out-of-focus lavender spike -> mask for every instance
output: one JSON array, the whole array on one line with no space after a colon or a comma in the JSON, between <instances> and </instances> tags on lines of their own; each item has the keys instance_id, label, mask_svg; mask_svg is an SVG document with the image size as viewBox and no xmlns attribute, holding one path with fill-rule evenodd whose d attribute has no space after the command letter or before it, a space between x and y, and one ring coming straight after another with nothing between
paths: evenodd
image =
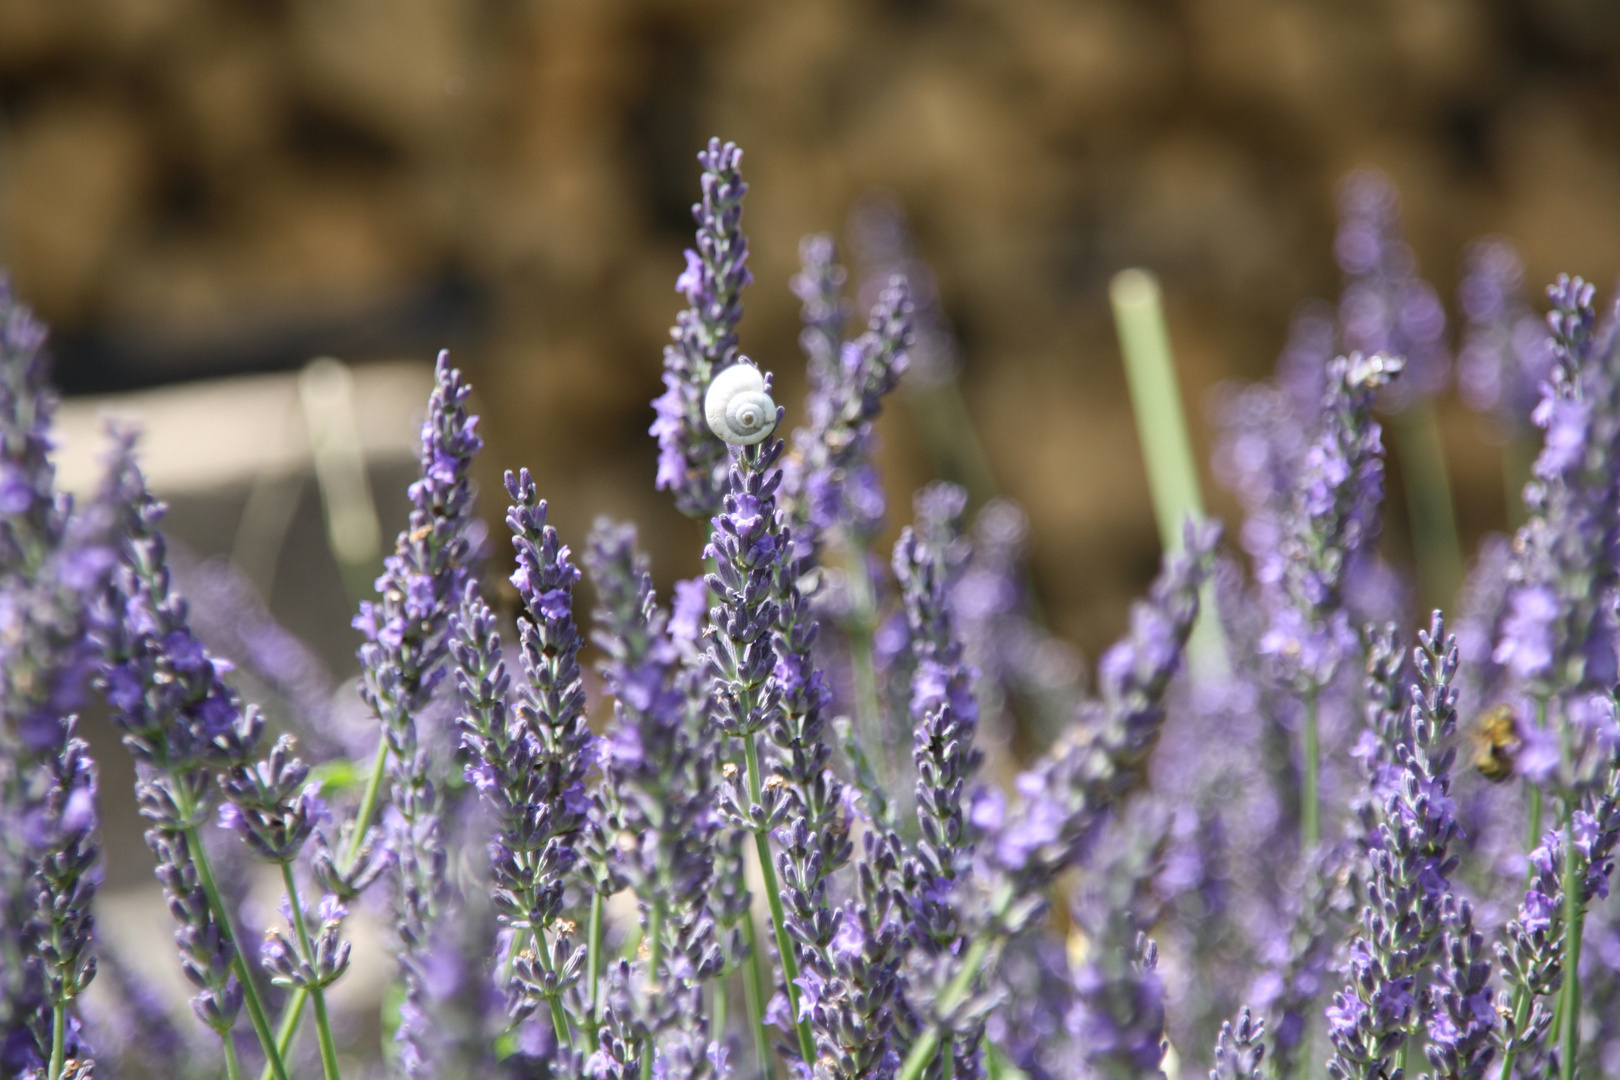
<instances>
[{"instance_id":1,"label":"out-of-focus lavender spike","mask_svg":"<svg viewBox=\"0 0 1620 1080\"><path fill-rule=\"evenodd\" d=\"M1130 634L1110 648L1099 663L1098 686L1102 698L1083 704L1075 728L1030 770L1019 777L1016 786L1024 804L1010 812L1003 797L992 789L975 792L968 817L983 840L978 849L995 871L1010 881L1013 895L1037 905L1021 911L1026 919L1038 909L1038 893L1053 877L1084 854L1119 794L1136 782L1157 740L1164 717L1164 693L1183 656L1186 640L1198 612L1198 592L1209 573L1220 534L1218 525L1189 526L1186 551L1169 554L1147 600L1133 607Z\"/></svg>"},{"instance_id":2,"label":"out-of-focus lavender spike","mask_svg":"<svg viewBox=\"0 0 1620 1080\"><path fill-rule=\"evenodd\" d=\"M1340 298L1339 315L1345 350L1372 355L1380 354L1404 359L1409 373L1385 392L1387 404L1397 410L1444 390L1449 378L1449 359L1445 342L1446 321L1443 307L1434 288L1417 275L1414 254L1401 238L1399 198L1392 183L1383 174L1369 170L1349 175L1339 189L1340 224L1334 251L1347 281Z\"/></svg>"},{"instance_id":3,"label":"out-of-focus lavender spike","mask_svg":"<svg viewBox=\"0 0 1620 1080\"><path fill-rule=\"evenodd\" d=\"M724 963L708 898L714 883L714 835L719 824L712 787L715 764L687 715L688 700L674 681L680 655L665 633L666 618L656 605L646 558L637 552L635 529L599 519L589 540L585 561L598 596L593 641L606 655L600 669L615 699L613 724L605 741L601 800L606 827L615 838L617 869L639 900L645 932L662 934L656 953L661 967L646 972L646 986L659 988L646 999L647 1027L662 1054L701 1064L710 1035L701 1005L703 983L719 974Z\"/></svg>"},{"instance_id":4,"label":"out-of-focus lavender spike","mask_svg":"<svg viewBox=\"0 0 1620 1080\"><path fill-rule=\"evenodd\" d=\"M0 273L0 954L11 960L0 964L0 1069L20 1071L51 1051L49 1041L37 1044L30 1025L50 1015L41 968L27 961L37 896L34 885L43 844L57 814L48 804L70 735L73 712L84 703L84 691L98 657L88 626L116 560L115 549L131 523L136 493L129 486L131 436L113 431L107 478L95 497L74 513L71 498L56 492L49 454L56 397L49 384L44 329L12 295L8 281Z\"/></svg>"},{"instance_id":5,"label":"out-of-focus lavender spike","mask_svg":"<svg viewBox=\"0 0 1620 1080\"><path fill-rule=\"evenodd\" d=\"M1458 388L1468 406L1490 418L1503 436L1524 436L1533 432L1532 416L1553 363L1552 343L1545 323L1533 314L1523 295L1523 268L1516 251L1507 241L1494 237L1473 242L1463 256L1463 277L1458 287L1458 302L1467 323L1458 357Z\"/></svg>"},{"instance_id":6,"label":"out-of-focus lavender spike","mask_svg":"<svg viewBox=\"0 0 1620 1080\"><path fill-rule=\"evenodd\" d=\"M436 361L435 384L421 432L419 478L410 486L411 515L377 582L378 600L362 603L353 624L366 638L361 647L361 695L381 723L390 780L391 832L399 882L395 922L404 947L400 958L411 1008L401 1016L416 1017L425 992L426 954L445 888L440 794L417 722L444 676L451 616L461 599L473 557L469 535L474 495L468 469L482 442L475 430L478 418L466 410L471 389L442 351ZM394 1036L410 1076L422 1076L425 1068L414 1025L402 1021Z\"/></svg>"},{"instance_id":7,"label":"out-of-focus lavender spike","mask_svg":"<svg viewBox=\"0 0 1620 1080\"><path fill-rule=\"evenodd\" d=\"M560 1043L570 1039L562 998L583 966L585 946L574 946L563 913L565 883L578 857L576 849L590 806L584 787L585 772L594 759L594 741L584 716L585 697L576 656L582 644L572 613L572 590L580 575L554 528L546 524L546 506L527 470L505 477L512 503L507 515L519 566L513 577L525 611L518 625L525 680L512 694L493 613L471 587L466 592L454 647L462 704L462 745L474 758L467 775L490 802L499 823L490 854L497 912L523 948L511 986L513 1015L523 1017L543 1002L548 1005Z\"/></svg>"},{"instance_id":8,"label":"out-of-focus lavender spike","mask_svg":"<svg viewBox=\"0 0 1620 1080\"><path fill-rule=\"evenodd\" d=\"M1251 993L1254 1008L1267 1017L1272 1036L1272 1075L1283 1078L1296 1077L1309 1048L1309 1018L1318 1013L1339 928L1345 918L1345 886L1349 871L1349 853L1344 846L1322 845L1307 853L1292 908L1281 924L1284 931L1263 942L1259 952L1264 968Z\"/></svg>"},{"instance_id":9,"label":"out-of-focus lavender spike","mask_svg":"<svg viewBox=\"0 0 1620 1080\"><path fill-rule=\"evenodd\" d=\"M98 967L99 988L106 992L87 1009L87 1022L103 1056L114 1061L141 1061L154 1075L184 1077L187 1065L205 1057L207 1050L186 1037L175 1024L164 996L147 972L138 971L120 958L117 950L103 948Z\"/></svg>"},{"instance_id":10,"label":"out-of-focus lavender spike","mask_svg":"<svg viewBox=\"0 0 1620 1080\"><path fill-rule=\"evenodd\" d=\"M1399 770L1400 782L1385 799L1376 844L1366 854L1369 872L1357 936L1352 940L1344 973L1348 982L1328 1010L1329 1036L1336 1051L1327 1068L1334 1080L1375 1080L1397 1074L1400 1052L1434 1008L1419 1005L1419 975L1443 948L1444 906L1459 858L1448 850L1458 832L1449 772L1457 751L1450 746L1456 725L1454 678L1458 661L1455 639L1446 635L1440 612L1435 612L1413 655L1418 682L1412 688L1406 731L1394 730L1393 763ZM1399 669L1379 663L1373 676L1392 677ZM1370 778L1375 784L1388 785L1375 769ZM1369 696L1376 699L1383 690L1376 687Z\"/></svg>"},{"instance_id":11,"label":"out-of-focus lavender spike","mask_svg":"<svg viewBox=\"0 0 1620 1080\"><path fill-rule=\"evenodd\" d=\"M1617 580L1612 538L1620 508L1620 377L1593 331L1596 318L1593 287L1578 278L1561 277L1549 290L1553 309L1548 316L1554 340L1554 367L1532 418L1545 431L1544 445L1524 494L1530 517L1516 534L1508 577L1512 585L1492 660L1504 666L1517 685L1540 702L1562 688L1605 689L1615 678L1613 617L1604 598Z\"/></svg>"},{"instance_id":12,"label":"out-of-focus lavender spike","mask_svg":"<svg viewBox=\"0 0 1620 1080\"><path fill-rule=\"evenodd\" d=\"M1223 1024L1215 1049L1215 1065L1209 1075L1209 1080L1258 1080L1265 1051L1264 1035L1265 1027L1264 1021L1254 1017L1250 1008L1245 1006L1236 1018Z\"/></svg>"},{"instance_id":13,"label":"out-of-focus lavender spike","mask_svg":"<svg viewBox=\"0 0 1620 1080\"><path fill-rule=\"evenodd\" d=\"M275 619L245 574L234 564L218 558L184 565L176 560L175 575L189 600L192 626L212 651L226 659L274 696L265 711L274 719L285 716L316 761L341 754L360 760L374 750L377 733L374 723L357 724L333 703L337 682L320 657Z\"/></svg>"},{"instance_id":14,"label":"out-of-focus lavender spike","mask_svg":"<svg viewBox=\"0 0 1620 1080\"><path fill-rule=\"evenodd\" d=\"M872 194L863 199L851 214L850 229L859 267L859 277L856 304L856 313L867 312L877 305L897 275L907 282L913 304L914 341L910 350L909 382L920 390L946 383L958 376L961 363L955 337L942 311L937 282L931 268L915 254L910 227L900 202L886 194Z\"/></svg>"},{"instance_id":15,"label":"out-of-focus lavender spike","mask_svg":"<svg viewBox=\"0 0 1620 1080\"><path fill-rule=\"evenodd\" d=\"M799 559L811 560L828 533L841 525L850 530L864 547L881 531L886 502L871 459L875 441L872 427L886 396L896 387L906 367L912 339L912 303L905 279L896 278L871 309L868 331L853 342L843 344L834 361L818 379L813 370L807 427L794 432L796 456L784 465L783 501L789 504Z\"/></svg>"},{"instance_id":16,"label":"out-of-focus lavender spike","mask_svg":"<svg viewBox=\"0 0 1620 1080\"><path fill-rule=\"evenodd\" d=\"M1157 971L1157 948L1145 935L1139 935L1128 953L1110 941L1100 943L1096 951L1103 954L1089 958L1074 975L1078 1002L1069 1019L1069 1029L1081 1047L1090 1075L1118 1080L1161 1080L1165 1076L1160 1066L1166 1050L1164 1038L1164 988Z\"/></svg>"},{"instance_id":17,"label":"out-of-focus lavender spike","mask_svg":"<svg viewBox=\"0 0 1620 1080\"><path fill-rule=\"evenodd\" d=\"M713 138L700 154L702 198L692 209L697 226L695 248L686 250L686 268L675 287L688 298L688 308L679 313L663 356L665 392L652 403L657 416L650 430L660 446L656 488L673 492L678 509L690 516L707 518L718 511L725 486L727 455L725 444L712 434L704 416L704 396L713 375L738 360L736 328L741 316L740 290L753 280L747 267L748 245L741 231L742 201L748 190L739 173L742 150Z\"/></svg>"},{"instance_id":18,"label":"out-of-focus lavender spike","mask_svg":"<svg viewBox=\"0 0 1620 1080\"><path fill-rule=\"evenodd\" d=\"M980 673L974 687L980 710L981 745L1007 751L1015 722L1011 713L1015 706L1037 733L1059 732L1078 705L1082 675L1080 660L1073 648L1046 631L1038 622L1024 570L1029 538L1029 520L1022 508L1009 499L994 499L977 512L972 529L972 556L952 590L951 607L958 621L968 664Z\"/></svg>"},{"instance_id":19,"label":"out-of-focus lavender spike","mask_svg":"<svg viewBox=\"0 0 1620 1080\"><path fill-rule=\"evenodd\" d=\"M799 248L801 270L791 280L790 287L801 302L801 318L803 326L798 340L806 357L810 383L813 387L834 377L845 328L850 311L844 292L848 272L838 263L835 242L829 234L814 234L802 238Z\"/></svg>"},{"instance_id":20,"label":"out-of-focus lavender spike","mask_svg":"<svg viewBox=\"0 0 1620 1080\"><path fill-rule=\"evenodd\" d=\"M1304 464L1272 544L1261 552L1255 574L1263 586L1275 588L1271 628L1261 642L1262 650L1275 657L1286 678L1307 695L1327 685L1353 639L1344 605L1344 590L1348 568L1376 540L1384 477L1382 430L1372 415L1373 395L1403 369L1400 358L1354 354L1334 360L1328 368L1328 386L1319 429L1304 452Z\"/></svg>"}]
</instances>

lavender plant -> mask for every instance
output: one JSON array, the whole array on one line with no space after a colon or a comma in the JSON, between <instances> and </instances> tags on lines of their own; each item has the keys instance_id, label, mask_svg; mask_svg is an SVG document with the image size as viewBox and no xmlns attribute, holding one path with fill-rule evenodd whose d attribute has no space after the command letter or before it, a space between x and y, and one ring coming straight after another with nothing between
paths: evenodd
<instances>
[{"instance_id":1,"label":"lavender plant","mask_svg":"<svg viewBox=\"0 0 1620 1080\"><path fill-rule=\"evenodd\" d=\"M314 1068L295 1036L307 1004L324 1080L359 1075L342 1051L348 920L388 907L400 963L389 1072L411 1077L902 1080L1109 1078L1400 1077L1501 1080L1592 1072L1608 1025L1582 987L1608 989L1590 951L1613 947L1605 908L1620 829L1620 724L1617 720L1617 319L1600 317L1589 285L1559 281L1547 338L1534 338L1505 248L1473 248L1465 288L1464 379L1497 388L1478 403L1544 434L1518 538L1486 547L1456 639L1436 611L1402 656L1403 586L1376 552L1384 480L1380 406L1415 408L1445 385L1444 317L1397 234L1392 190L1364 176L1348 186L1338 252L1348 280L1339 305L1303 308L1274 383L1227 395L1219 473L1238 488L1253 579L1219 551L1220 526L1193 520L1085 694L1036 616L1019 567L1029 523L1010 503L991 502L968 529L975 489L937 483L919 494L887 567L871 556L889 507L874 460L877 421L918 353L931 366L919 402L951 382L937 297L890 211L868 209L857 245L872 272L855 304L829 238L808 238L796 280L810 388L803 424L785 441L771 378L739 352L740 290L748 281L738 149L715 141L702 153L702 196L656 414L657 486L709 526L704 569L661 605L631 526L598 523L579 568L527 470L506 474L517 621L483 591L470 470L480 447L467 382L439 357L407 526L360 615L360 695L380 735L375 746L337 723L320 667L225 577L195 576L208 599L194 611L177 595L161 515L120 435L103 490L78 509L54 490L41 329L0 295L0 813L0 1018L4 1067L31 1080L90 1076L101 1039L103 1070L139 1055L171 1074L209 1068L125 961L107 953L108 994L83 994L96 969L97 782L75 710L91 673L137 766L137 793L198 1016L235 1080L250 1026L274 1080ZM1028 690L1064 722L1062 735L1017 772L1007 701ZM1210 578L1233 661L1227 669L1178 677ZM281 878L280 922L250 944L249 856ZM1462 731L1481 710L1512 734L1461 768ZM290 707L268 715L242 700L227 654ZM598 685L574 604L589 580ZM1505 878L1503 852L1527 823L1535 850ZM1545 345L1548 367L1538 404L1525 396ZM1523 818L1507 773L1523 778L1532 822ZM1404 367L1417 374L1400 397L1384 390Z\"/></svg>"}]
</instances>

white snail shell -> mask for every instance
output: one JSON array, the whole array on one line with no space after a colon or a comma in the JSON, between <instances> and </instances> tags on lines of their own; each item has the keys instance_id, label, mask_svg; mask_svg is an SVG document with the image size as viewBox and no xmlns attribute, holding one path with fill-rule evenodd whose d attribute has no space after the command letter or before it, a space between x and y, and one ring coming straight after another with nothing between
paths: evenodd
<instances>
[{"instance_id":1,"label":"white snail shell","mask_svg":"<svg viewBox=\"0 0 1620 1080\"><path fill-rule=\"evenodd\" d=\"M759 443L770 435L777 423L777 405L766 390L764 376L751 362L743 361L726 368L715 375L705 394L704 404L707 423L716 435L729 444L745 446Z\"/></svg>"}]
</instances>

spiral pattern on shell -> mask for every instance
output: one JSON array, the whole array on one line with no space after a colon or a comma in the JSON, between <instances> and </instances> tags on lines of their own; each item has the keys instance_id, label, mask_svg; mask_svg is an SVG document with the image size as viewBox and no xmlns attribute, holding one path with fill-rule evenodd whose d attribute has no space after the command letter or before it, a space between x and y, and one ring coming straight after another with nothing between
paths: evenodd
<instances>
[{"instance_id":1,"label":"spiral pattern on shell","mask_svg":"<svg viewBox=\"0 0 1620 1080\"><path fill-rule=\"evenodd\" d=\"M720 371L711 382L704 399L706 421L712 431L722 440L733 445L747 446L761 442L771 434L778 422L778 407L767 391L763 374L750 362L744 360Z\"/></svg>"}]
</instances>

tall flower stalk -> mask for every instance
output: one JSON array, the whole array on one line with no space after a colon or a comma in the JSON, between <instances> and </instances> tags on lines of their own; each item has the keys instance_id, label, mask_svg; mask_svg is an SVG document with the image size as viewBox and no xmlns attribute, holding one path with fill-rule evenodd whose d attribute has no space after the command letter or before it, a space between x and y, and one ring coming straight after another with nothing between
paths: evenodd
<instances>
[{"instance_id":1,"label":"tall flower stalk","mask_svg":"<svg viewBox=\"0 0 1620 1080\"><path fill-rule=\"evenodd\" d=\"M467 470L481 443L466 404L471 390L443 352L436 362L435 387L421 434L421 477L411 485L412 515L378 581L378 600L362 603L354 624L366 638L360 650L362 697L382 724L382 737L350 840L346 869L355 865L382 795L384 774L389 776L388 794L395 817L391 830L399 884L395 923L404 945L401 961L407 987L396 1039L406 1073L423 1076L428 1066L419 1028L425 1023L426 965L432 930L443 901L445 858L442 835L441 796L420 738L418 719L444 677L451 615L460 601L474 555L468 535L473 493ZM294 998L293 1017L302 1001Z\"/></svg>"}]
</instances>

